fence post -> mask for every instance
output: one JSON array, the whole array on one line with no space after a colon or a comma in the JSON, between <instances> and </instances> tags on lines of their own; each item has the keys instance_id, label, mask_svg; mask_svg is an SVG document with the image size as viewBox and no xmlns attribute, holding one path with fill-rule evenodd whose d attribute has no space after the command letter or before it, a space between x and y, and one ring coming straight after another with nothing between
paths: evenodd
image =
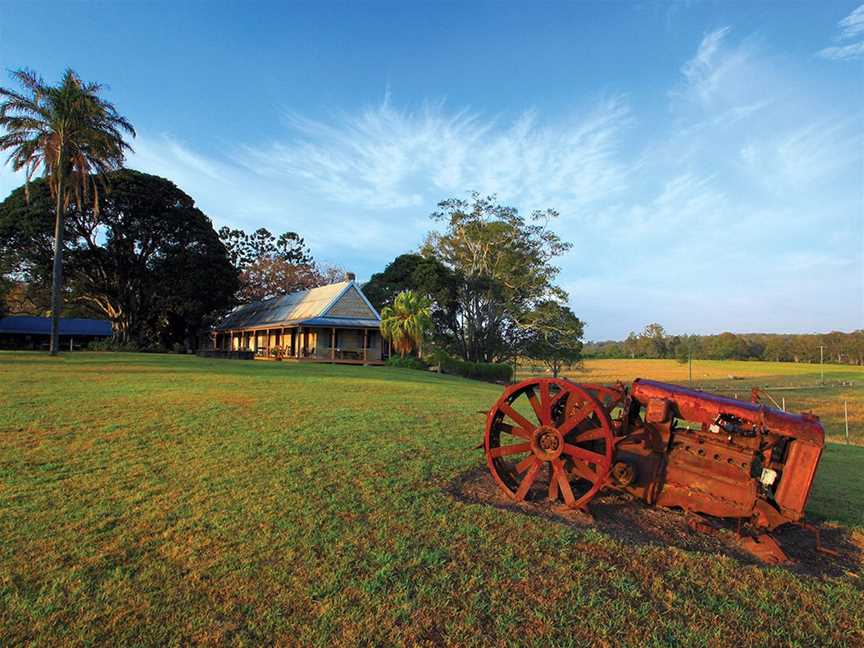
<instances>
[{"instance_id":1,"label":"fence post","mask_svg":"<svg viewBox=\"0 0 864 648\"><path fill-rule=\"evenodd\" d=\"M849 445L849 436L848 413L848 401L844 401L844 411L845 427L845 431L846 445Z\"/></svg>"}]
</instances>

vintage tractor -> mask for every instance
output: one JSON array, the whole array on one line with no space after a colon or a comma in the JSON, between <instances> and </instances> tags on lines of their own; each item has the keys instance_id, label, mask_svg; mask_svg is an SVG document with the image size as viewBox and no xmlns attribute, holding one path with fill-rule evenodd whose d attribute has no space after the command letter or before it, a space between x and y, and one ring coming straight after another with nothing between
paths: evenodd
<instances>
[{"instance_id":1,"label":"vintage tractor","mask_svg":"<svg viewBox=\"0 0 864 648\"><path fill-rule=\"evenodd\" d=\"M488 466L499 487L516 501L543 497L562 502L568 507L583 509L603 487L627 492L650 505L680 508L691 514L738 519L738 532L743 527L759 530L756 535L743 534L741 546L766 562L786 562L786 555L767 532L787 523L803 523L804 510L824 444L824 431L817 417L807 414L792 414L761 404L755 389L750 403L660 382L638 379L630 385L605 386L573 383L565 379L535 378L508 387L486 416L484 448Z\"/></svg>"}]
</instances>

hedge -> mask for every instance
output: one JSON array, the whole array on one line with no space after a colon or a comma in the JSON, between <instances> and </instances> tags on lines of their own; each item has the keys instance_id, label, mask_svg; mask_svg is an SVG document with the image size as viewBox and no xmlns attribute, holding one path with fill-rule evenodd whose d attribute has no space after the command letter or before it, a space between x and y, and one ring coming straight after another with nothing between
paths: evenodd
<instances>
[{"instance_id":1,"label":"hedge","mask_svg":"<svg viewBox=\"0 0 864 648\"><path fill-rule=\"evenodd\" d=\"M410 356L403 358L399 356L391 356L386 362L387 366L411 369L422 370L427 369L429 365L422 360L415 357Z\"/></svg>"},{"instance_id":2,"label":"hedge","mask_svg":"<svg viewBox=\"0 0 864 648\"><path fill-rule=\"evenodd\" d=\"M513 375L513 367L507 364L495 363L470 362L454 358L441 359L440 366L442 373L457 375L469 378L499 383L509 383Z\"/></svg>"}]
</instances>

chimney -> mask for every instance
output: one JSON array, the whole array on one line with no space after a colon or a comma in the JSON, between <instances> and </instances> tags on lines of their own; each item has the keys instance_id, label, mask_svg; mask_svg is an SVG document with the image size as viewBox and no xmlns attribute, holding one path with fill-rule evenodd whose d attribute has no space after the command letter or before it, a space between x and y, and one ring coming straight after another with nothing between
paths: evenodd
<instances>
[{"instance_id":1,"label":"chimney","mask_svg":"<svg viewBox=\"0 0 864 648\"><path fill-rule=\"evenodd\" d=\"M345 275L345 281L350 282L356 281L356 277L355 273L351 272L346 272Z\"/></svg>"}]
</instances>

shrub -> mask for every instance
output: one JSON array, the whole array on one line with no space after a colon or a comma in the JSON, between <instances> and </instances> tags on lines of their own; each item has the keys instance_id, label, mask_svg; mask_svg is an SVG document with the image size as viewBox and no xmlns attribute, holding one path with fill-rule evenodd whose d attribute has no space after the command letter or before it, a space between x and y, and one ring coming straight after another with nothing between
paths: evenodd
<instances>
[{"instance_id":1,"label":"shrub","mask_svg":"<svg viewBox=\"0 0 864 648\"><path fill-rule=\"evenodd\" d=\"M429 365L421 359L414 357L407 357L403 358L398 356L392 356L386 362L387 366L411 369L420 370L426 370Z\"/></svg>"},{"instance_id":2,"label":"shrub","mask_svg":"<svg viewBox=\"0 0 864 648\"><path fill-rule=\"evenodd\" d=\"M137 344L133 341L124 343L117 341L112 338L106 338L102 340L96 340L89 342L87 349L91 351L108 352L136 352L140 350Z\"/></svg>"},{"instance_id":3,"label":"shrub","mask_svg":"<svg viewBox=\"0 0 864 648\"><path fill-rule=\"evenodd\" d=\"M490 363L470 362L450 357L442 359L440 363L441 371L444 373L462 376L464 377L498 383L509 383L513 374L513 369L511 365L500 363Z\"/></svg>"}]
</instances>

